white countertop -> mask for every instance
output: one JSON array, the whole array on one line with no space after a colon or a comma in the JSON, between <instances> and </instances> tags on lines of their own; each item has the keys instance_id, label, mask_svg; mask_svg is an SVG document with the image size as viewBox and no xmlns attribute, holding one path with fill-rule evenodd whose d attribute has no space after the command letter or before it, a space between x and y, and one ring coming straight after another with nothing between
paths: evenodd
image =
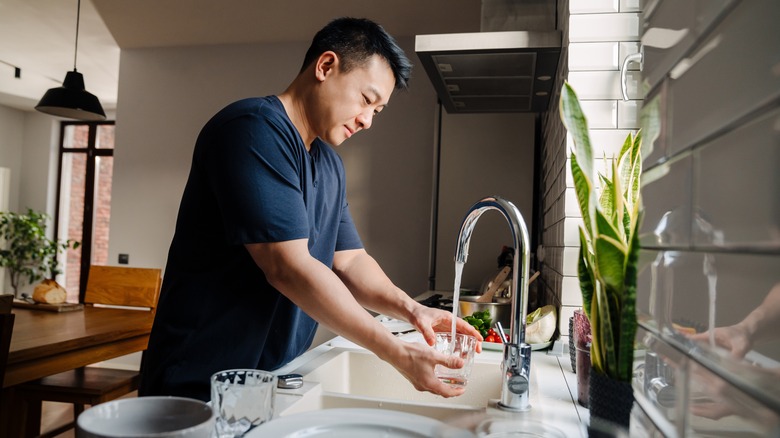
<instances>
[{"instance_id":1,"label":"white countertop","mask_svg":"<svg viewBox=\"0 0 780 438\"><path fill-rule=\"evenodd\" d=\"M490 406L486 406L479 419L492 418L510 421L525 420L541 423L548 427L553 427L559 430L566 436L588 436L583 426L589 422L589 411L576 403L577 391L576 375L572 371L568 355L562 356L553 355L543 350L532 352L530 391L531 409L527 412L513 413L497 409L495 405L496 400L491 400ZM304 386L296 390L279 390L277 395L276 412L283 417L286 410L302 399L307 393L318 389L319 383L307 381L306 375L316 368L342 352L353 350L365 350L341 337L337 337L308 351L284 367L276 371L277 374L297 373L304 375ZM503 352L497 351L483 350L476 358L475 362L493 363L500 364ZM398 337L410 342L420 341L421 336L418 332L412 332ZM469 429L474 424L454 424Z\"/></svg>"}]
</instances>

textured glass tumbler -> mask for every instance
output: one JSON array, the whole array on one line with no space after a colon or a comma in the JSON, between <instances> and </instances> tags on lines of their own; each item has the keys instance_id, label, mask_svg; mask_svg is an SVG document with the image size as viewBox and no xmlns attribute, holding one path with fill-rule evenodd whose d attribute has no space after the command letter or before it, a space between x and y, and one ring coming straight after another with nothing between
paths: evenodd
<instances>
[{"instance_id":1,"label":"textured glass tumbler","mask_svg":"<svg viewBox=\"0 0 780 438\"><path fill-rule=\"evenodd\" d=\"M217 372L211 378L211 399L216 418L216 436L220 438L239 437L255 427L272 419L274 411L274 404L277 379L275 375L266 371L247 369L236 369Z\"/></svg>"},{"instance_id":2,"label":"textured glass tumbler","mask_svg":"<svg viewBox=\"0 0 780 438\"><path fill-rule=\"evenodd\" d=\"M455 387L466 387L473 363L477 341L475 337L463 334L456 334L454 342L450 342L452 338L451 333L436 333L436 341L434 347L436 350L447 355L455 355L463 359L465 363L463 367L455 369L448 368L442 365L436 365L435 370L435 375L443 382Z\"/></svg>"}]
</instances>

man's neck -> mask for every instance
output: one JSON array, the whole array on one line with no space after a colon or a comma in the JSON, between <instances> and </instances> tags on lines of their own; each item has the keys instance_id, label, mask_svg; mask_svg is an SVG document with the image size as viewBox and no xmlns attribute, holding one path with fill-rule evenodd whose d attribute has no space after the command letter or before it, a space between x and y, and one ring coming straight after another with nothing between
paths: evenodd
<instances>
[{"instance_id":1,"label":"man's neck","mask_svg":"<svg viewBox=\"0 0 780 438\"><path fill-rule=\"evenodd\" d=\"M307 150L310 150L312 144L316 137L311 128L306 114L303 95L299 91L294 82L282 93L278 97L282 103L288 116L298 132Z\"/></svg>"}]
</instances>

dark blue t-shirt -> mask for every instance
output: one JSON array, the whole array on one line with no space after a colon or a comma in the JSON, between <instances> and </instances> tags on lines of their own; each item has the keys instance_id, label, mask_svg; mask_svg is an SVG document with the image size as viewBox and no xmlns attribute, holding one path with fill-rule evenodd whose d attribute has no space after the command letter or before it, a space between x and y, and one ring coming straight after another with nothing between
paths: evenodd
<instances>
[{"instance_id":1,"label":"dark blue t-shirt","mask_svg":"<svg viewBox=\"0 0 780 438\"><path fill-rule=\"evenodd\" d=\"M177 395L209 400L209 376L217 371L234 368L277 369L297 356L310 346L317 323L270 285L245 248L244 244L286 241L307 237L310 254L328 267L332 267L334 251L363 247L348 210L343 162L331 147L317 138L308 152L277 96L241 100L224 108L205 125L196 142L190 174L185 188L169 253L161 294L148 349L143 357L140 395Z\"/></svg>"}]
</instances>

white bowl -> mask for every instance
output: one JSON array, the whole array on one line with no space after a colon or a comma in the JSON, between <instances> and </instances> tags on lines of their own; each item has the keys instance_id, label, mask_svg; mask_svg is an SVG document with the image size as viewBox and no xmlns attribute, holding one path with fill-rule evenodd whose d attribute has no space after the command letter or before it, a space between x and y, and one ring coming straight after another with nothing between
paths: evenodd
<instances>
[{"instance_id":1,"label":"white bowl","mask_svg":"<svg viewBox=\"0 0 780 438\"><path fill-rule=\"evenodd\" d=\"M139 397L116 400L97 405L83 412L77 419L77 436L87 438L144 437L160 438L165 437L209 438L214 428L215 416L210 406L200 400L178 397Z\"/></svg>"}]
</instances>

